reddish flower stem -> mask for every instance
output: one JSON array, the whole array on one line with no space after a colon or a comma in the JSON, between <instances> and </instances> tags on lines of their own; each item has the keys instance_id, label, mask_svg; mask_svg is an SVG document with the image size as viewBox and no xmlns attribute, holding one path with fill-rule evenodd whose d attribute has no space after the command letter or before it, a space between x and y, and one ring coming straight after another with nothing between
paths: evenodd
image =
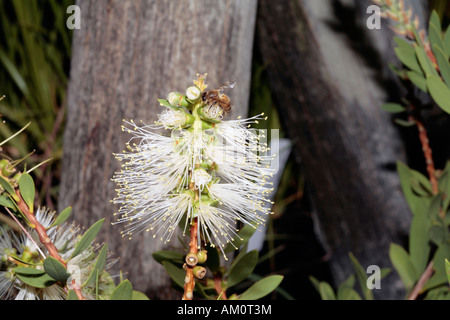
<instances>
[{"instance_id":1,"label":"reddish flower stem","mask_svg":"<svg viewBox=\"0 0 450 320\"><path fill-rule=\"evenodd\" d=\"M45 228L39 223L34 214L30 211L28 206L23 199L21 195L19 190L16 190L16 194L18 197L17 205L20 211L22 212L29 222L32 228L36 230L40 241L46 248L50 256L51 256L59 261L67 268L67 264L61 256L49 237ZM75 283L75 280L72 280L72 286L79 300L85 300L84 296L82 295L81 288L78 284Z\"/></svg>"},{"instance_id":2,"label":"reddish flower stem","mask_svg":"<svg viewBox=\"0 0 450 320\"><path fill-rule=\"evenodd\" d=\"M195 277L193 271L194 266L186 265L186 275L184 289L184 293L182 299L185 300L193 300L193 293L195 286ZM197 218L194 218L190 228L190 244L189 242L190 249L190 253L197 254L198 252L198 244L197 240L198 230L198 223Z\"/></svg>"}]
</instances>

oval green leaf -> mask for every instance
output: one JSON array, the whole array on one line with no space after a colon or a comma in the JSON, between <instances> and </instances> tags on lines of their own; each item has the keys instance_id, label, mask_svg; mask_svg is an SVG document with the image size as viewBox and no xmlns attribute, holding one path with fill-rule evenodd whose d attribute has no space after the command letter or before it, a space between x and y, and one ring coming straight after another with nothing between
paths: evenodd
<instances>
[{"instance_id":1,"label":"oval green leaf","mask_svg":"<svg viewBox=\"0 0 450 320\"><path fill-rule=\"evenodd\" d=\"M70 276L70 275L67 271L66 267L59 261L53 257L49 257L45 259L43 264L45 272L56 281L65 282Z\"/></svg>"},{"instance_id":2,"label":"oval green leaf","mask_svg":"<svg viewBox=\"0 0 450 320\"><path fill-rule=\"evenodd\" d=\"M90 227L82 237L78 243L74 251L71 256L71 258L75 257L89 247L92 242L95 238L100 230L103 224L105 219L103 218Z\"/></svg>"},{"instance_id":3,"label":"oval green leaf","mask_svg":"<svg viewBox=\"0 0 450 320\"><path fill-rule=\"evenodd\" d=\"M104 268L106 261L107 255L107 251L108 247L107 244L104 244L97 257L97 261L95 262L94 266L91 271L88 278L84 284L82 285L83 287L89 285L95 281L97 277L97 274L101 274Z\"/></svg>"},{"instance_id":4,"label":"oval green leaf","mask_svg":"<svg viewBox=\"0 0 450 320\"><path fill-rule=\"evenodd\" d=\"M254 284L249 288L240 296L239 300L256 300L261 298L272 292L274 290L279 286L283 279L283 276L277 275L273 275L260 280Z\"/></svg>"},{"instance_id":5,"label":"oval green leaf","mask_svg":"<svg viewBox=\"0 0 450 320\"><path fill-rule=\"evenodd\" d=\"M408 254L402 247L396 244L391 244L389 252L390 259L392 263L399 275L406 289L406 290L410 290L418 279L417 273L413 264L412 263Z\"/></svg>"},{"instance_id":6,"label":"oval green leaf","mask_svg":"<svg viewBox=\"0 0 450 320\"><path fill-rule=\"evenodd\" d=\"M139 291L133 290L132 295L132 300L150 300L145 294Z\"/></svg>"},{"instance_id":7,"label":"oval green leaf","mask_svg":"<svg viewBox=\"0 0 450 320\"><path fill-rule=\"evenodd\" d=\"M438 105L442 109L446 112L450 114L450 90L439 77L431 75L427 77L427 84L429 92L433 99Z\"/></svg>"},{"instance_id":8,"label":"oval green leaf","mask_svg":"<svg viewBox=\"0 0 450 320\"><path fill-rule=\"evenodd\" d=\"M253 271L258 261L258 252L256 249L249 252L233 263L228 272L228 278L226 284L227 288L231 287L239 283L247 278Z\"/></svg>"},{"instance_id":9,"label":"oval green leaf","mask_svg":"<svg viewBox=\"0 0 450 320\"><path fill-rule=\"evenodd\" d=\"M58 216L53 223L49 228L49 229L55 226L57 226L63 224L69 217L71 213L72 209L71 207L68 207L62 211Z\"/></svg>"},{"instance_id":10,"label":"oval green leaf","mask_svg":"<svg viewBox=\"0 0 450 320\"><path fill-rule=\"evenodd\" d=\"M399 104L395 103L386 103L381 106L382 109L390 113L400 113L406 111L406 108L403 106Z\"/></svg>"},{"instance_id":11,"label":"oval green leaf","mask_svg":"<svg viewBox=\"0 0 450 320\"><path fill-rule=\"evenodd\" d=\"M133 294L133 290L132 285L129 280L124 280L116 287L112 294L110 298L110 300L132 300Z\"/></svg>"},{"instance_id":12,"label":"oval green leaf","mask_svg":"<svg viewBox=\"0 0 450 320\"><path fill-rule=\"evenodd\" d=\"M22 197L26 204L28 205L30 212L33 212L35 193L35 186L34 182L32 178L28 173L24 172L21 176L18 183L19 183L19 189Z\"/></svg>"},{"instance_id":13,"label":"oval green leaf","mask_svg":"<svg viewBox=\"0 0 450 320\"><path fill-rule=\"evenodd\" d=\"M26 284L38 288L45 288L52 285L57 282L44 271L32 268L22 267L18 267L13 269L14 272L18 278Z\"/></svg>"},{"instance_id":14,"label":"oval green leaf","mask_svg":"<svg viewBox=\"0 0 450 320\"><path fill-rule=\"evenodd\" d=\"M184 284L185 276L186 274L183 269L179 268L172 263L168 261L163 261L162 264L170 277L176 284L182 288L183 288Z\"/></svg>"}]
</instances>

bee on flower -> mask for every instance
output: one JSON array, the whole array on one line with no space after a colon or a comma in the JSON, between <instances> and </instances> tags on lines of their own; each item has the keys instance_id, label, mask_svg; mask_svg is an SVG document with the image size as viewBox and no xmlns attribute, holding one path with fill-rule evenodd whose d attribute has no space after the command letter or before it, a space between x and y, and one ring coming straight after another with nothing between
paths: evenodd
<instances>
[{"instance_id":1,"label":"bee on flower","mask_svg":"<svg viewBox=\"0 0 450 320\"><path fill-rule=\"evenodd\" d=\"M195 220L198 224L197 242L200 246L202 242L219 248L225 256L224 247L238 237L236 223L241 222L257 228L265 222L264 215L270 213L272 204L267 197L272 190L269 180L275 171L269 167L273 156L267 156L268 146L260 140L260 135L248 127L264 118L260 115L248 119L222 120L231 107L230 100L222 91L226 88L234 87L235 82L230 82L216 90L206 91L205 75L200 75L194 85L188 88L185 95L174 92L169 94L167 100L158 100L165 109L158 115L158 121L150 125L124 120L123 130L133 135L126 146L127 150L114 155L122 164L121 170L116 172L112 180L117 184L117 196L113 201L119 208L116 214L120 216L115 223L125 223L123 236L131 237L141 231L150 231L164 242L168 242L181 221L185 221L183 228L184 232ZM163 129L163 134L159 133Z\"/></svg>"}]
</instances>

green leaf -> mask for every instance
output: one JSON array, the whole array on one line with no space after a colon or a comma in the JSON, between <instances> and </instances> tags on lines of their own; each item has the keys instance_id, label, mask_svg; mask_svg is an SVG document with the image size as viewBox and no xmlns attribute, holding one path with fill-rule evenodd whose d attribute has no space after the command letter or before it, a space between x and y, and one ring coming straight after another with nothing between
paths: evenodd
<instances>
[{"instance_id":1,"label":"green leaf","mask_svg":"<svg viewBox=\"0 0 450 320\"><path fill-rule=\"evenodd\" d=\"M414 215L419 212L423 212L428 209L428 203L421 197L414 193L411 186L413 179L417 179L417 177L415 178L411 172L410 168L402 162L398 161L397 164L397 170L399 177L403 193L408 204L411 210Z\"/></svg>"},{"instance_id":2,"label":"green leaf","mask_svg":"<svg viewBox=\"0 0 450 320\"><path fill-rule=\"evenodd\" d=\"M110 300L132 300L133 296L133 290L132 285L129 280L124 280L116 287L112 294L110 298Z\"/></svg>"},{"instance_id":3,"label":"green leaf","mask_svg":"<svg viewBox=\"0 0 450 320\"><path fill-rule=\"evenodd\" d=\"M207 257L206 266L214 273L218 271L219 271L220 265L220 258L219 253L216 247L208 246L207 248L206 246L207 253Z\"/></svg>"},{"instance_id":4,"label":"green leaf","mask_svg":"<svg viewBox=\"0 0 450 320\"><path fill-rule=\"evenodd\" d=\"M184 254L180 252L165 250L161 250L163 251L158 251L153 253L152 255L155 260L160 264L164 261L170 261L177 264L182 263L180 264L184 263Z\"/></svg>"},{"instance_id":5,"label":"green leaf","mask_svg":"<svg viewBox=\"0 0 450 320\"><path fill-rule=\"evenodd\" d=\"M224 252L227 253L231 252L235 250L240 247L247 242L256 230L252 225L246 225L238 232L237 237L232 243L230 243L225 247Z\"/></svg>"},{"instance_id":6,"label":"green leaf","mask_svg":"<svg viewBox=\"0 0 450 320\"><path fill-rule=\"evenodd\" d=\"M356 258L352 253L348 253L356 273L356 277L360 286L362 292L366 300L373 300L373 295L372 291L368 288L367 283L367 275L365 271Z\"/></svg>"},{"instance_id":7,"label":"green leaf","mask_svg":"<svg viewBox=\"0 0 450 320\"><path fill-rule=\"evenodd\" d=\"M435 287L447 284L448 280L445 261L450 255L450 243L441 244L436 251L433 258L433 267L434 273L432 277L427 281L422 291L425 291Z\"/></svg>"},{"instance_id":8,"label":"green leaf","mask_svg":"<svg viewBox=\"0 0 450 320\"><path fill-rule=\"evenodd\" d=\"M417 271L416 271L414 266L410 259L408 253L400 246L396 244L391 244L389 252L390 259L392 263L399 275L406 289L406 290L410 290L418 279Z\"/></svg>"},{"instance_id":9,"label":"green leaf","mask_svg":"<svg viewBox=\"0 0 450 320\"><path fill-rule=\"evenodd\" d=\"M247 253L239 259L236 259L231 266L227 273L228 277L226 283L227 288L231 287L239 283L247 278L253 271L258 261L258 252L256 249Z\"/></svg>"},{"instance_id":10,"label":"green leaf","mask_svg":"<svg viewBox=\"0 0 450 320\"><path fill-rule=\"evenodd\" d=\"M348 287L343 287L338 289L338 300L362 300L361 296L352 288Z\"/></svg>"},{"instance_id":11,"label":"green leaf","mask_svg":"<svg viewBox=\"0 0 450 320\"><path fill-rule=\"evenodd\" d=\"M432 225L429 229L429 239L437 245L440 245L446 242L448 237L448 230L446 226L444 225Z\"/></svg>"},{"instance_id":12,"label":"green leaf","mask_svg":"<svg viewBox=\"0 0 450 320\"><path fill-rule=\"evenodd\" d=\"M416 57L415 49L411 46L410 48L406 47L398 47L394 49L397 57L404 65L413 71L414 71L420 74L422 73L422 69L420 66Z\"/></svg>"},{"instance_id":13,"label":"green leaf","mask_svg":"<svg viewBox=\"0 0 450 320\"><path fill-rule=\"evenodd\" d=\"M87 286L93 283L96 279L98 274L101 274L104 268L106 262L108 246L105 244L100 251L97 257L97 259L90 273L88 278L84 284L81 286Z\"/></svg>"},{"instance_id":14,"label":"green leaf","mask_svg":"<svg viewBox=\"0 0 450 320\"><path fill-rule=\"evenodd\" d=\"M406 74L410 81L418 88L424 92L428 93L427 84L427 82L425 78L421 72L420 74L414 71L408 71Z\"/></svg>"},{"instance_id":15,"label":"green leaf","mask_svg":"<svg viewBox=\"0 0 450 320\"><path fill-rule=\"evenodd\" d=\"M429 92L433 99L438 105L441 109L442 108L445 112L450 113L450 90L439 77L431 75L427 77L427 84Z\"/></svg>"},{"instance_id":16,"label":"green leaf","mask_svg":"<svg viewBox=\"0 0 450 320\"><path fill-rule=\"evenodd\" d=\"M19 274L26 276L37 276L42 275L46 273L45 270L38 269L34 268L26 267L17 267L13 269L14 273Z\"/></svg>"},{"instance_id":17,"label":"green leaf","mask_svg":"<svg viewBox=\"0 0 450 320\"><path fill-rule=\"evenodd\" d=\"M414 170L415 169L410 169L411 176L412 178L411 183L414 184L414 187L419 187L423 189L427 195L431 195L433 193L431 184L428 178L418 171Z\"/></svg>"},{"instance_id":18,"label":"green leaf","mask_svg":"<svg viewBox=\"0 0 450 320\"><path fill-rule=\"evenodd\" d=\"M449 88L450 86L450 64L448 58L444 52L441 48L436 47L435 50L435 55L439 68L440 73L445 82L445 83Z\"/></svg>"},{"instance_id":19,"label":"green leaf","mask_svg":"<svg viewBox=\"0 0 450 320\"><path fill-rule=\"evenodd\" d=\"M71 207L68 207L62 211L58 216L53 223L49 228L49 229L55 226L57 226L63 224L69 217L71 213L72 209Z\"/></svg>"},{"instance_id":20,"label":"green leaf","mask_svg":"<svg viewBox=\"0 0 450 320\"><path fill-rule=\"evenodd\" d=\"M132 295L132 300L150 300L145 294L139 291L133 290Z\"/></svg>"},{"instance_id":21,"label":"green leaf","mask_svg":"<svg viewBox=\"0 0 450 320\"><path fill-rule=\"evenodd\" d=\"M382 109L390 113L400 113L406 111L406 108L403 106L399 104L395 103L386 103L381 106Z\"/></svg>"},{"instance_id":22,"label":"green leaf","mask_svg":"<svg viewBox=\"0 0 450 320\"><path fill-rule=\"evenodd\" d=\"M25 202L29 208L29 209L31 213L33 212L35 193L35 186L34 182L32 178L28 173L24 172L21 176L18 183L19 183L19 189L22 197Z\"/></svg>"},{"instance_id":23,"label":"green leaf","mask_svg":"<svg viewBox=\"0 0 450 320\"><path fill-rule=\"evenodd\" d=\"M442 30L439 16L437 14L434 10L431 15L428 30L428 36L430 44L430 46L432 49L435 56L436 56L436 53L435 48L440 48L441 50L445 50L445 47L444 42L442 36Z\"/></svg>"},{"instance_id":24,"label":"green leaf","mask_svg":"<svg viewBox=\"0 0 450 320\"><path fill-rule=\"evenodd\" d=\"M432 63L428 57L423 47L421 46L416 46L415 49L416 56L423 71L423 72L427 77L431 75L435 76L439 76L437 72L434 68ZM416 71L418 70L414 70L412 71Z\"/></svg>"},{"instance_id":25,"label":"green leaf","mask_svg":"<svg viewBox=\"0 0 450 320\"><path fill-rule=\"evenodd\" d=\"M186 272L183 269L178 267L172 263L168 261L163 261L162 264L168 274L175 283L183 289Z\"/></svg>"},{"instance_id":26,"label":"green leaf","mask_svg":"<svg viewBox=\"0 0 450 320\"><path fill-rule=\"evenodd\" d=\"M82 237L77 244L75 249L71 256L72 259L74 257L81 253L90 246L91 242L94 240L101 228L105 219L103 218L90 227Z\"/></svg>"},{"instance_id":27,"label":"green leaf","mask_svg":"<svg viewBox=\"0 0 450 320\"><path fill-rule=\"evenodd\" d=\"M447 278L450 285L450 264L449 260L445 259L445 263Z\"/></svg>"},{"instance_id":28,"label":"green leaf","mask_svg":"<svg viewBox=\"0 0 450 320\"><path fill-rule=\"evenodd\" d=\"M283 276L277 275L273 275L260 280L254 284L249 288L240 296L239 300L256 300L261 298L265 296L270 293L278 287L283 279Z\"/></svg>"},{"instance_id":29,"label":"green leaf","mask_svg":"<svg viewBox=\"0 0 450 320\"><path fill-rule=\"evenodd\" d=\"M429 229L430 223L428 218L429 214L430 206L433 207L432 203L429 199L422 198L418 205L416 212L413 216L410 227L409 246L409 253L411 261L415 268L416 274L421 274L425 270L428 260L430 251L429 238Z\"/></svg>"},{"instance_id":30,"label":"green leaf","mask_svg":"<svg viewBox=\"0 0 450 320\"><path fill-rule=\"evenodd\" d=\"M444 35L445 53L446 51L447 56L450 56L450 27L449 25Z\"/></svg>"},{"instance_id":31,"label":"green leaf","mask_svg":"<svg viewBox=\"0 0 450 320\"><path fill-rule=\"evenodd\" d=\"M15 209L16 208L14 203L8 198L7 198L2 195L0 197L0 205L11 209Z\"/></svg>"},{"instance_id":32,"label":"green leaf","mask_svg":"<svg viewBox=\"0 0 450 320\"><path fill-rule=\"evenodd\" d=\"M22 267L17 267L13 269L13 270L17 277L26 284L38 288L45 288L52 285L57 282L44 271L32 268Z\"/></svg>"},{"instance_id":33,"label":"green leaf","mask_svg":"<svg viewBox=\"0 0 450 320\"><path fill-rule=\"evenodd\" d=\"M1 185L12 198L17 202L19 201L19 197L16 194L14 190L13 186L11 186L9 182L7 180L0 176L0 183Z\"/></svg>"},{"instance_id":34,"label":"green leaf","mask_svg":"<svg viewBox=\"0 0 450 320\"><path fill-rule=\"evenodd\" d=\"M330 284L326 282L320 282L319 285L319 292L322 299L323 300L336 300L336 296Z\"/></svg>"},{"instance_id":35,"label":"green leaf","mask_svg":"<svg viewBox=\"0 0 450 320\"><path fill-rule=\"evenodd\" d=\"M407 121L400 119L395 119L395 123L403 127L411 127L416 125L416 122L414 121Z\"/></svg>"},{"instance_id":36,"label":"green leaf","mask_svg":"<svg viewBox=\"0 0 450 320\"><path fill-rule=\"evenodd\" d=\"M448 161L446 166L438 182L439 184L439 190L443 193L444 197L442 204L442 209L443 209L445 213L449 207L450 203L450 161Z\"/></svg>"},{"instance_id":37,"label":"green leaf","mask_svg":"<svg viewBox=\"0 0 450 320\"><path fill-rule=\"evenodd\" d=\"M79 300L77 295L75 291L71 289L71 290L68 291L67 300Z\"/></svg>"},{"instance_id":38,"label":"green leaf","mask_svg":"<svg viewBox=\"0 0 450 320\"><path fill-rule=\"evenodd\" d=\"M66 267L59 261L56 259L52 257L48 257L44 260L43 264L45 272L50 276L57 281L64 282L66 282L70 275L67 271Z\"/></svg>"}]
</instances>

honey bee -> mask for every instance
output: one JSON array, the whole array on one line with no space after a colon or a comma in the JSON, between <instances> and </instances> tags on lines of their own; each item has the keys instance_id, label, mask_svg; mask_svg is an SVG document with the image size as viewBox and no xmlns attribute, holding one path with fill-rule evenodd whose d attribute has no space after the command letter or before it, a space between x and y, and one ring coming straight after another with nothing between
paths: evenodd
<instances>
[{"instance_id":1,"label":"honey bee","mask_svg":"<svg viewBox=\"0 0 450 320\"><path fill-rule=\"evenodd\" d=\"M224 90L234 88L236 84L236 81L228 81L218 88L214 90L207 91L202 94L202 99L205 104L211 108L216 105L220 107L225 113L229 113L231 110L231 104L230 99L227 95L223 93Z\"/></svg>"}]
</instances>

